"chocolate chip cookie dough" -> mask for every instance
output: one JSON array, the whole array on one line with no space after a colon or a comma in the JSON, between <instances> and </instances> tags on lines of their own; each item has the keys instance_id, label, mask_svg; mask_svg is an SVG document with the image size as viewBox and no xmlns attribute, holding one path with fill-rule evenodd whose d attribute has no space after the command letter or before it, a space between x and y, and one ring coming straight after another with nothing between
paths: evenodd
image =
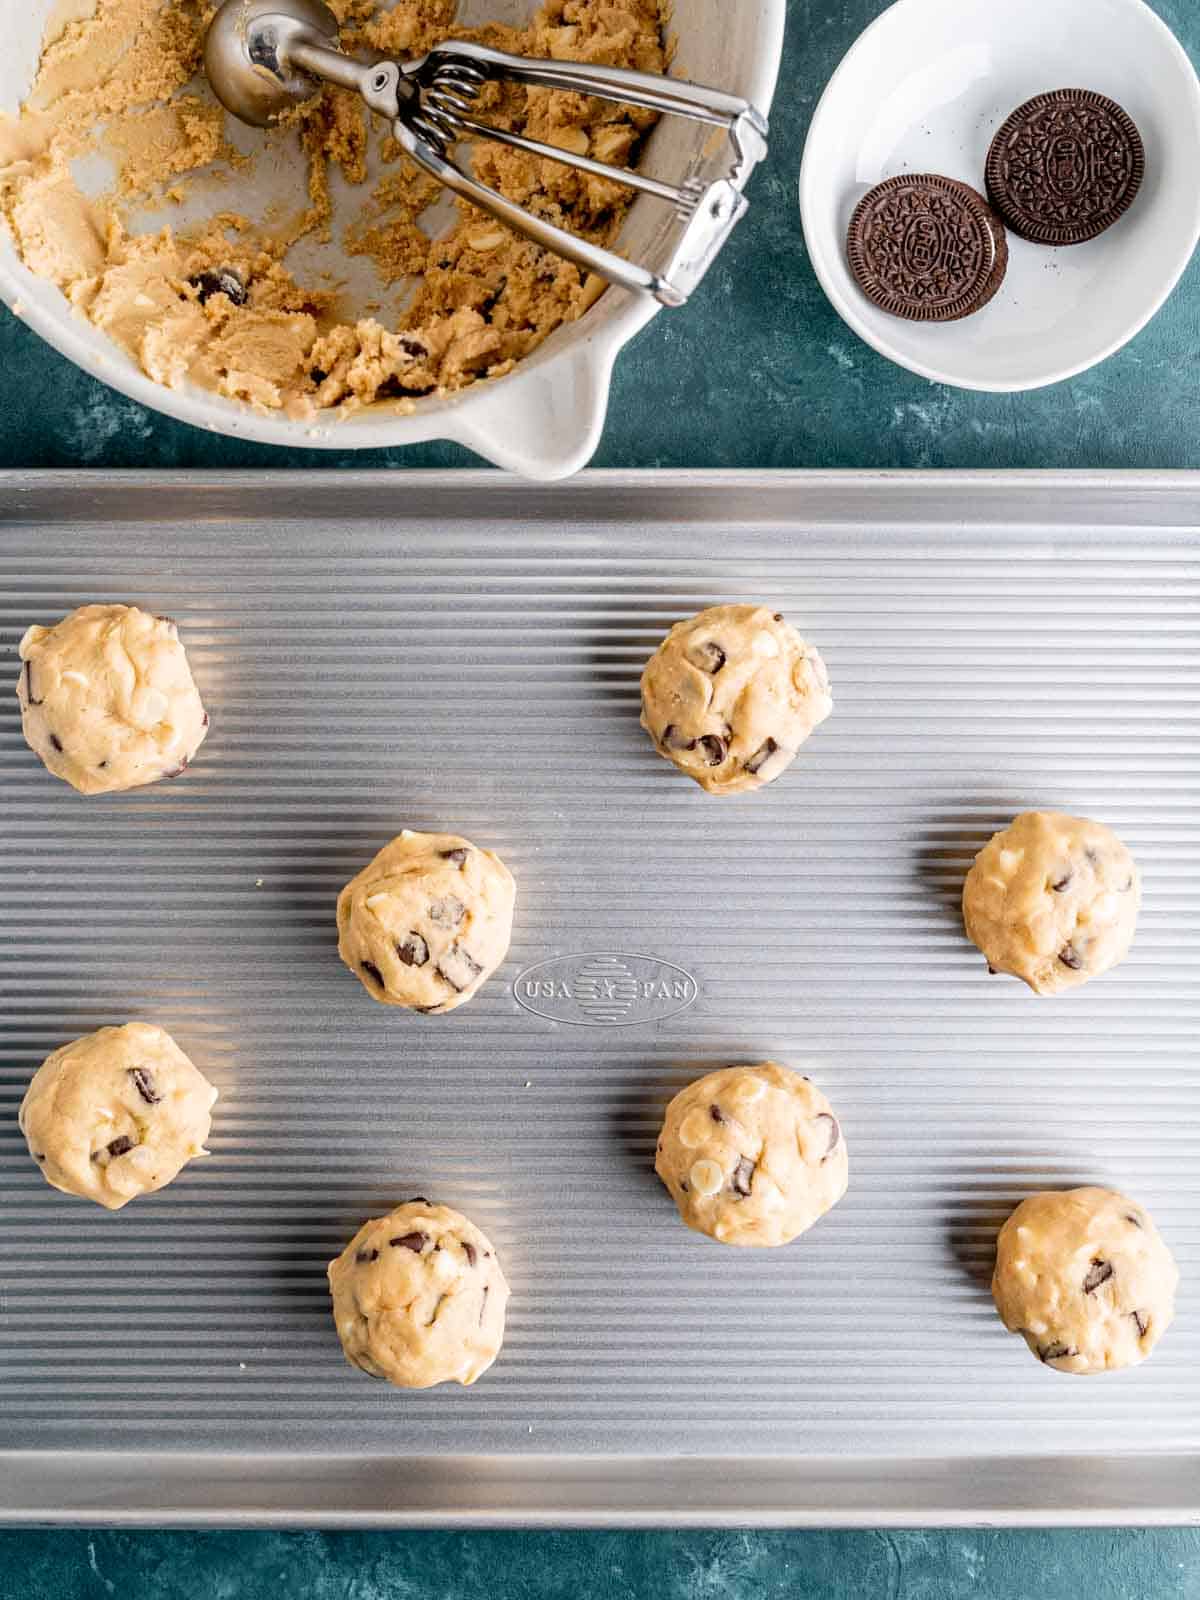
<instances>
[{"instance_id":1,"label":"chocolate chip cookie dough","mask_svg":"<svg viewBox=\"0 0 1200 1600\"><path fill-rule=\"evenodd\" d=\"M786 1244L808 1229L844 1195L848 1179L848 1157L840 1126L826 1097L805 1077L773 1062L752 1066L735 1066L712 1072L681 1091L668 1106L657 1148L655 1168L689 1227L730 1245L771 1246Z\"/></svg>"},{"instance_id":2,"label":"chocolate chip cookie dough","mask_svg":"<svg viewBox=\"0 0 1200 1600\"><path fill-rule=\"evenodd\" d=\"M119 1027L105 1027L54 1051L33 1076L19 1111L19 1125L47 1181L61 1191L93 1200L110 1210L120 1209L136 1196L167 1186L191 1158L204 1154L217 1092L163 1028L135 1021Z\"/></svg>"},{"instance_id":3,"label":"chocolate chip cookie dough","mask_svg":"<svg viewBox=\"0 0 1200 1600\"><path fill-rule=\"evenodd\" d=\"M1140 877L1130 852L1111 830L1100 823L1053 812L1026 812L992 838L976 858L964 884L963 911L966 933L984 954L991 969L1019 977L1040 995L1053 995L1078 986L1114 967L1129 952L1140 906Z\"/></svg>"},{"instance_id":4,"label":"chocolate chip cookie dough","mask_svg":"<svg viewBox=\"0 0 1200 1600\"><path fill-rule=\"evenodd\" d=\"M424 1389L450 1380L471 1386L494 1362L503 1342L508 1286L490 1240L458 1211L418 1198L401 1205L386 1216L367 1221L328 1270L335 1324L348 1361L360 1370L406 1389Z\"/></svg>"},{"instance_id":5,"label":"chocolate chip cookie dough","mask_svg":"<svg viewBox=\"0 0 1200 1600\"><path fill-rule=\"evenodd\" d=\"M801 745L833 709L828 677L820 655L779 614L764 606L736 604L712 607L674 626L647 664L642 676L642 722L662 755L711 794L724 795L757 789L779 777L794 759Z\"/></svg>"},{"instance_id":6,"label":"chocolate chip cookie dough","mask_svg":"<svg viewBox=\"0 0 1200 1600\"><path fill-rule=\"evenodd\" d=\"M225 117L200 74L200 45L211 8L207 0L76 0L52 13L35 82L18 121L0 118L0 208L26 266L57 284L71 304L123 347L150 378L175 389L191 382L262 409L308 419L326 407L348 412L382 398L409 410L414 398L505 374L561 324L581 316L604 285L456 200L451 225L431 228L423 214L445 191L411 162L354 95L328 86L287 127L250 134ZM459 27L452 0L332 0L345 50L415 58L448 38L469 38L517 54L664 71L667 63L661 0L545 0L526 26ZM654 114L560 91L489 83L476 102L479 117L500 127L619 166L635 166ZM633 196L624 186L487 142L472 155L476 174L511 200L595 243L613 244ZM299 171L293 206L263 204L255 182L298 145L308 163L307 194ZM100 154L116 166L112 190L92 198L76 182L79 160ZM378 289L344 293L347 256L370 260ZM349 224L334 238L333 185L359 191ZM205 221L154 227L198 196L192 209Z\"/></svg>"},{"instance_id":7,"label":"chocolate chip cookie dough","mask_svg":"<svg viewBox=\"0 0 1200 1600\"><path fill-rule=\"evenodd\" d=\"M50 628L34 625L27 630L18 649L23 664L17 683L25 739L50 771L84 794L122 791L182 774L205 737L209 724L173 621L130 606L92 604L81 607Z\"/></svg>"},{"instance_id":8,"label":"chocolate chip cookie dough","mask_svg":"<svg viewBox=\"0 0 1200 1600\"><path fill-rule=\"evenodd\" d=\"M1095 1186L1037 1194L1020 1203L999 1234L992 1289L997 1309L1008 1331L1021 1334L1040 1361L1066 1373L1089 1374L1128 1367L1144 1361L1172 1321L1179 1274L1174 1259L1145 1210L1121 1194Z\"/></svg>"},{"instance_id":9,"label":"chocolate chip cookie dough","mask_svg":"<svg viewBox=\"0 0 1200 1600\"><path fill-rule=\"evenodd\" d=\"M390 842L341 892L338 903L339 954L376 1001L425 1012L446 1013L472 998L504 959L510 942L515 894L515 881L498 856L456 835L405 831Z\"/></svg>"}]
</instances>

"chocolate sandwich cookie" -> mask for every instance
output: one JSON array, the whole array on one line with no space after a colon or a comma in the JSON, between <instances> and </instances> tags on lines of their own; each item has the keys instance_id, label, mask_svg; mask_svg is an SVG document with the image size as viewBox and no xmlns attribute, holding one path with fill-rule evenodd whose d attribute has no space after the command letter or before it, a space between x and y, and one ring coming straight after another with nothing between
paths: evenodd
<instances>
[{"instance_id":1,"label":"chocolate sandwich cookie","mask_svg":"<svg viewBox=\"0 0 1200 1600\"><path fill-rule=\"evenodd\" d=\"M976 313L992 299L1003 281L1009 260L1005 229L982 195L964 183L935 173L892 177L868 192L856 208L849 227L847 250L850 268L861 290L874 304L891 315L915 321L948 322Z\"/></svg>"},{"instance_id":2,"label":"chocolate sandwich cookie","mask_svg":"<svg viewBox=\"0 0 1200 1600\"><path fill-rule=\"evenodd\" d=\"M1011 114L995 134L985 166L988 197L1007 225L1022 238L1056 247L1092 240L1113 225L1133 203L1145 175L1144 147L1136 125L1119 105L1099 93L1078 89L1061 89L1032 98Z\"/></svg>"}]
</instances>

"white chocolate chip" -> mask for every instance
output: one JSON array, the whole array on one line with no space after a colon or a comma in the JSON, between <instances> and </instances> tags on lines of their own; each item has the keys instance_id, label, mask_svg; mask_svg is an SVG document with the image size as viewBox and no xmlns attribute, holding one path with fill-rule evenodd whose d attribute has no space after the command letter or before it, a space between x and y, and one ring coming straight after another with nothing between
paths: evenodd
<instances>
[{"instance_id":1,"label":"white chocolate chip","mask_svg":"<svg viewBox=\"0 0 1200 1600\"><path fill-rule=\"evenodd\" d=\"M1094 903L1090 910L1090 914L1081 914L1081 921L1085 920L1099 924L1106 924L1117 920L1119 913L1119 904L1118 897L1111 892L1103 895Z\"/></svg>"},{"instance_id":2,"label":"white chocolate chip","mask_svg":"<svg viewBox=\"0 0 1200 1600\"><path fill-rule=\"evenodd\" d=\"M560 148L579 155L584 155L588 152L589 138L585 129L575 127L562 127L552 130L549 136L549 142Z\"/></svg>"},{"instance_id":3,"label":"white chocolate chip","mask_svg":"<svg viewBox=\"0 0 1200 1600\"><path fill-rule=\"evenodd\" d=\"M367 897L365 903L368 909L374 910L377 907L388 903L390 896L384 892L380 892Z\"/></svg>"},{"instance_id":4,"label":"white chocolate chip","mask_svg":"<svg viewBox=\"0 0 1200 1600\"><path fill-rule=\"evenodd\" d=\"M759 1100L766 1092L766 1083L756 1075L747 1075L739 1080L735 1087L733 1097L739 1104L749 1105Z\"/></svg>"},{"instance_id":5,"label":"white chocolate chip","mask_svg":"<svg viewBox=\"0 0 1200 1600\"><path fill-rule=\"evenodd\" d=\"M476 229L467 235L467 242L470 248L480 252L489 252L498 248L505 242L506 234L502 229L493 227Z\"/></svg>"},{"instance_id":6,"label":"white chocolate chip","mask_svg":"<svg viewBox=\"0 0 1200 1600\"><path fill-rule=\"evenodd\" d=\"M137 727L145 729L153 728L162 721L169 707L168 699L162 692L147 685L141 685L135 691L132 697L130 709L130 719Z\"/></svg>"},{"instance_id":7,"label":"white chocolate chip","mask_svg":"<svg viewBox=\"0 0 1200 1600\"><path fill-rule=\"evenodd\" d=\"M694 1149L704 1144L709 1137L714 1125L708 1112L697 1108L689 1113L684 1119L679 1128L678 1135L680 1143L685 1149Z\"/></svg>"},{"instance_id":8,"label":"white chocolate chip","mask_svg":"<svg viewBox=\"0 0 1200 1600\"><path fill-rule=\"evenodd\" d=\"M77 683L81 686L87 688L89 681L86 675L74 670L66 669L61 672L62 679Z\"/></svg>"},{"instance_id":9,"label":"white chocolate chip","mask_svg":"<svg viewBox=\"0 0 1200 1600\"><path fill-rule=\"evenodd\" d=\"M1015 873L1019 867L1024 856L1024 850L1014 850L1002 847L998 854L999 865L1003 872L1010 875Z\"/></svg>"},{"instance_id":10,"label":"white chocolate chip","mask_svg":"<svg viewBox=\"0 0 1200 1600\"><path fill-rule=\"evenodd\" d=\"M724 1175L718 1163L712 1160L705 1159L694 1163L689 1174L689 1180L693 1189L701 1195L708 1196L718 1193L724 1184Z\"/></svg>"}]
</instances>

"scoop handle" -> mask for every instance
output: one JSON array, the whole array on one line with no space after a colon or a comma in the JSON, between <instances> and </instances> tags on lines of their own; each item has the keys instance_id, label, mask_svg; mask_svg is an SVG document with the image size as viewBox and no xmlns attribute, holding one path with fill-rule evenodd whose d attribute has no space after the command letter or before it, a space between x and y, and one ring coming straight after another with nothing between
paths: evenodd
<instances>
[{"instance_id":1,"label":"scoop handle","mask_svg":"<svg viewBox=\"0 0 1200 1600\"><path fill-rule=\"evenodd\" d=\"M604 248L560 228L526 210L479 181L441 153L401 118L393 124L393 136L417 163L450 190L544 248L624 288L652 295L666 306L679 306L686 300L667 279Z\"/></svg>"},{"instance_id":2,"label":"scoop handle","mask_svg":"<svg viewBox=\"0 0 1200 1600\"><path fill-rule=\"evenodd\" d=\"M336 49L314 40L300 39L288 46L287 62L314 77L359 94L369 108L391 119L396 118L404 106L419 99L419 89L394 62L382 61L374 65L366 65Z\"/></svg>"}]
</instances>

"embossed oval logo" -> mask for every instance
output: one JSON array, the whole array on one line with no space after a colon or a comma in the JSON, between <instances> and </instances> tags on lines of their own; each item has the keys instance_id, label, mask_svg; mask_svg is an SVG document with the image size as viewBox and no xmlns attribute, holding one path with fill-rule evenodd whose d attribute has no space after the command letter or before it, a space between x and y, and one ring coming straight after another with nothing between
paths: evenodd
<instances>
[{"instance_id":1,"label":"embossed oval logo","mask_svg":"<svg viewBox=\"0 0 1200 1600\"><path fill-rule=\"evenodd\" d=\"M595 953L555 957L527 968L513 983L514 998L528 1011L553 1021L595 1027L646 1025L671 1017L691 1004L699 994L696 980L681 967L646 955Z\"/></svg>"},{"instance_id":2,"label":"embossed oval logo","mask_svg":"<svg viewBox=\"0 0 1200 1600\"><path fill-rule=\"evenodd\" d=\"M1046 157L1046 174L1051 187L1064 197L1069 198L1073 197L1085 188L1090 180L1093 150L1071 135L1060 135L1054 140Z\"/></svg>"},{"instance_id":3,"label":"embossed oval logo","mask_svg":"<svg viewBox=\"0 0 1200 1600\"><path fill-rule=\"evenodd\" d=\"M901 246L901 256L904 266L910 271L920 275L930 272L940 265L946 252L946 241L937 220L923 214L913 218L906 229Z\"/></svg>"}]
</instances>

